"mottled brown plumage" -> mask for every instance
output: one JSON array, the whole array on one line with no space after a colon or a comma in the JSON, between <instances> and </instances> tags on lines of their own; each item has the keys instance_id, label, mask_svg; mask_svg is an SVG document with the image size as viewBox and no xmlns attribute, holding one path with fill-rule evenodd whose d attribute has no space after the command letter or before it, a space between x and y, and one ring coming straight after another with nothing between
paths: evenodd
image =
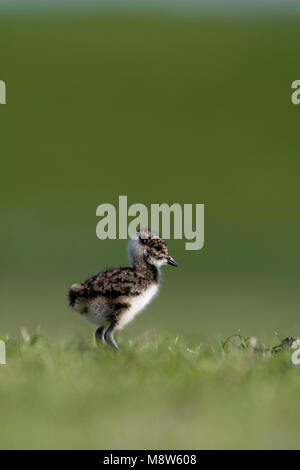
<instances>
[{"instance_id":1,"label":"mottled brown plumage","mask_svg":"<svg viewBox=\"0 0 300 470\"><path fill-rule=\"evenodd\" d=\"M164 240L154 235L148 230L142 230L130 241L128 250L131 266L117 269L108 269L98 273L80 284L74 284L69 291L69 298L70 306L87 320L99 327L96 334L96 338L107 342L117 348L113 335L113 330L122 328L148 303L158 290L159 278L159 269L162 264L178 265L168 254L168 249ZM105 325L109 325L105 334L104 335Z\"/></svg>"}]
</instances>

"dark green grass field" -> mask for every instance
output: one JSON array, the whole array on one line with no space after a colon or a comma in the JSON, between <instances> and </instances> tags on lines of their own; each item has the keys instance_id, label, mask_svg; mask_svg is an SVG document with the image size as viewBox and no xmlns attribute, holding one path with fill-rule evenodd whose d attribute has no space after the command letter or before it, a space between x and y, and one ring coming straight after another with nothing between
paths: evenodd
<instances>
[{"instance_id":1,"label":"dark green grass field","mask_svg":"<svg viewBox=\"0 0 300 470\"><path fill-rule=\"evenodd\" d=\"M0 337L7 341L7 366L0 366L0 448L299 448L299 400L300 368L291 364L289 350L272 357L239 348L223 353L221 340L240 330L245 337L255 336L268 348L289 335L300 337L299 306L300 225L299 220L299 107L291 105L291 82L299 77L299 20L187 17L160 15L86 13L79 15L0 15L1 79L7 82L7 105L0 107L0 221ZM182 240L169 240L170 254L179 262L179 268L164 267L160 296L118 337L123 353L96 349L92 341L93 331L70 312L66 301L69 286L107 267L127 264L126 240L99 241L96 237L96 206L105 202L117 204L119 195L128 195L128 203L205 203L205 246L200 252L185 251ZM24 342L19 331L24 326L32 334L40 324L41 332L37 341Z\"/></svg>"}]
</instances>

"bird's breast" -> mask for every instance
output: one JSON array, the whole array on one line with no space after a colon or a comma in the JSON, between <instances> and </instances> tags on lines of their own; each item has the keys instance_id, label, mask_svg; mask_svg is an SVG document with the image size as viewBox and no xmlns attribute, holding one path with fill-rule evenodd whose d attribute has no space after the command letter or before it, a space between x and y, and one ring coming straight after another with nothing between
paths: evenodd
<instances>
[{"instance_id":1,"label":"bird's breast","mask_svg":"<svg viewBox=\"0 0 300 470\"><path fill-rule=\"evenodd\" d=\"M127 310L122 314L119 320L117 325L117 329L121 329L125 326L140 312L146 307L157 293L158 291L158 284L152 284L139 295L130 297L125 300L129 306Z\"/></svg>"}]
</instances>

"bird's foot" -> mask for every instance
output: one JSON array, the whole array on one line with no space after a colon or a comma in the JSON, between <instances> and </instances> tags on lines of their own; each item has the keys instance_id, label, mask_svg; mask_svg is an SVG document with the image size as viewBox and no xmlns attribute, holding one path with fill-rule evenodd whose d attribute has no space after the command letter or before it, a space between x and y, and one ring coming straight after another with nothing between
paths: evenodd
<instances>
[{"instance_id":1,"label":"bird's foot","mask_svg":"<svg viewBox=\"0 0 300 470\"><path fill-rule=\"evenodd\" d=\"M105 333L104 336L106 343L110 345L115 349L119 351L119 348L114 338L113 333L114 328L113 327L109 327Z\"/></svg>"},{"instance_id":2,"label":"bird's foot","mask_svg":"<svg viewBox=\"0 0 300 470\"><path fill-rule=\"evenodd\" d=\"M105 328L106 327L102 326L98 328L95 334L96 343L99 344L105 344L104 332Z\"/></svg>"}]
</instances>

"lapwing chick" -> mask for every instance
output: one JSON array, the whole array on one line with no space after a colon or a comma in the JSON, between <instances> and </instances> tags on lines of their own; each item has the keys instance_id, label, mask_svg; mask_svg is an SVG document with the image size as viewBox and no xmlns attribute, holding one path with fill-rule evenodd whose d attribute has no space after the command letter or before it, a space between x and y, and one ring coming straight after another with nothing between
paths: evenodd
<instances>
[{"instance_id":1,"label":"lapwing chick","mask_svg":"<svg viewBox=\"0 0 300 470\"><path fill-rule=\"evenodd\" d=\"M104 270L93 276L80 284L73 284L69 291L69 302L71 307L85 319L89 322L98 327L95 335L97 342L107 343L115 348L119 349L114 337L114 331L123 329L152 299L158 292L160 277L160 267L167 264L177 266L176 262L169 254L166 242L146 229L139 232L130 241L128 247L128 254L131 266Z\"/></svg>"}]
</instances>

